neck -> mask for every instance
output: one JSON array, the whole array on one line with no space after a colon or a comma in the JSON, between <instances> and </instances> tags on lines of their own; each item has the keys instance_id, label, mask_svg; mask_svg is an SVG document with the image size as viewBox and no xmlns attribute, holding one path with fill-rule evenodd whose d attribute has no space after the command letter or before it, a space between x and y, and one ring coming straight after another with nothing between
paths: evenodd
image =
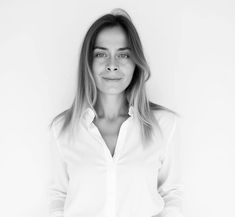
<instances>
[{"instance_id":1,"label":"neck","mask_svg":"<svg viewBox=\"0 0 235 217\"><path fill-rule=\"evenodd\" d=\"M129 108L128 103L124 95L103 95L99 94L98 97L97 102L95 106L95 109L97 113L98 117L98 119L101 119L114 120L122 116L124 116L128 115L128 110Z\"/></svg>"}]
</instances>

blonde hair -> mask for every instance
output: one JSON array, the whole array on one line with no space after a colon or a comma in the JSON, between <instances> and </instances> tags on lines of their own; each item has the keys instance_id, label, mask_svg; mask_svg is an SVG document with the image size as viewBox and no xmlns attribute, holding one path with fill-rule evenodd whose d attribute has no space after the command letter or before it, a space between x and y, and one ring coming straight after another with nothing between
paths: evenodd
<instances>
[{"instance_id":1,"label":"blonde hair","mask_svg":"<svg viewBox=\"0 0 235 217\"><path fill-rule=\"evenodd\" d=\"M161 130L153 112L157 110L166 110L170 112L177 113L169 109L158 104L156 104L148 100L146 92L145 83L151 76L150 69L145 58L141 42L136 29L129 15L123 10L119 8L112 11L112 12L102 16L95 21L88 30L83 41L81 49L77 76L77 88L74 100L70 108L61 113L54 118L50 124L50 128L52 126L53 122L60 118L64 119L60 133L64 133L66 129L73 136L74 131L80 120L83 112L87 107L92 108L96 114L94 107L97 99L97 91L91 68L93 57L92 53L95 44L96 38L100 31L108 27L120 26L125 31L133 56L133 60L136 65L132 80L125 91L126 98L129 105L134 107L135 115L140 124L141 136L144 144L145 144L151 141L153 133L153 126L155 125Z\"/></svg>"}]
</instances>

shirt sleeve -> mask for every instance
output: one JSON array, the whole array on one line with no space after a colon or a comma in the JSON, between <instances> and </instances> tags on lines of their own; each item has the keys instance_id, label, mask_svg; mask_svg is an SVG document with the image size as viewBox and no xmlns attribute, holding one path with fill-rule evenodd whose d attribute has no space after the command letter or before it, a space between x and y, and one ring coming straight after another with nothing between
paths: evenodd
<instances>
[{"instance_id":1,"label":"shirt sleeve","mask_svg":"<svg viewBox=\"0 0 235 217\"><path fill-rule=\"evenodd\" d=\"M158 182L158 191L164 200L165 205L161 213L158 214L157 217L183 217L182 207L183 195L183 184L181 175L182 173L181 167L180 144L180 129L179 122L180 120L178 116L174 116L174 120L172 126L169 131L168 137L166 144L166 151L164 156L162 160L162 166L159 171Z\"/></svg>"},{"instance_id":2,"label":"shirt sleeve","mask_svg":"<svg viewBox=\"0 0 235 217\"><path fill-rule=\"evenodd\" d=\"M48 190L48 200L49 216L52 217L64 217L64 205L66 197L69 178L67 171L66 162L65 162L59 145L59 141L56 136L54 126L53 124L50 130L49 129L50 153L50 174Z\"/></svg>"}]
</instances>

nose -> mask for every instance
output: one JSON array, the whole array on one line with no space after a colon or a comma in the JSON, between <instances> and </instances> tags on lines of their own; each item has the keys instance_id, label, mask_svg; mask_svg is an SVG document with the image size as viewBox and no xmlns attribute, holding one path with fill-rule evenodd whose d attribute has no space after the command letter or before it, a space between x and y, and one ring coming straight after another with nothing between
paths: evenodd
<instances>
[{"instance_id":1,"label":"nose","mask_svg":"<svg viewBox=\"0 0 235 217\"><path fill-rule=\"evenodd\" d=\"M117 71L118 69L118 67L115 60L112 59L114 58L110 58L110 62L109 60L106 66L106 70L109 71Z\"/></svg>"}]
</instances>

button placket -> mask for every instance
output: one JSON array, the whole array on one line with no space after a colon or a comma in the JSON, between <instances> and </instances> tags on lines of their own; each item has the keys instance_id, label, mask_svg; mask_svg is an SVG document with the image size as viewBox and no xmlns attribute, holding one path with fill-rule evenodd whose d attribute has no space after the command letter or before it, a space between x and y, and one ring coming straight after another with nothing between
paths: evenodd
<instances>
[{"instance_id":1,"label":"button placket","mask_svg":"<svg viewBox=\"0 0 235 217\"><path fill-rule=\"evenodd\" d=\"M107 213L107 217L115 217L116 209L116 166L115 162L111 162L107 164L107 184L106 188L107 192L107 208L106 206Z\"/></svg>"},{"instance_id":2,"label":"button placket","mask_svg":"<svg viewBox=\"0 0 235 217\"><path fill-rule=\"evenodd\" d=\"M119 133L117 140L117 144L116 145L114 154L113 159L114 162L117 162L120 155L120 150L121 152L122 147L124 144L125 139L127 132L126 128L128 127L130 119L132 118L130 117L124 121L120 128Z\"/></svg>"}]
</instances>

